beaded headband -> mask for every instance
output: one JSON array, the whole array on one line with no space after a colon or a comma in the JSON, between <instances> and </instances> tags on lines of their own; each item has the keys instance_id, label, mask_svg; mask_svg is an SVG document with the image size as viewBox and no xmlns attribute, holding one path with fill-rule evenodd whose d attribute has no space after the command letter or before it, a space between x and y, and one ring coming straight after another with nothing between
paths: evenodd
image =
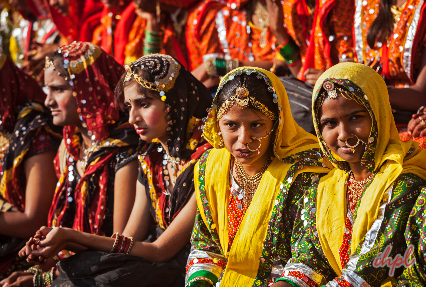
<instances>
[{"instance_id":1,"label":"beaded headband","mask_svg":"<svg viewBox=\"0 0 426 287\"><path fill-rule=\"evenodd\" d=\"M47 68L53 67L53 69L57 72L59 76L61 76L65 78L65 80L68 80L68 77L64 75L63 75L58 71L57 70L53 63L53 62L47 55L45 58L45 65L44 70L49 69Z\"/></svg>"},{"instance_id":2,"label":"beaded headband","mask_svg":"<svg viewBox=\"0 0 426 287\"><path fill-rule=\"evenodd\" d=\"M165 93L172 89L177 78L178 77L181 66L173 57L167 55L159 54L149 54L151 55L144 56L140 58L129 66L128 65L124 66L127 73L124 79L123 84L128 81L134 78L136 82L145 88L155 91L159 92L161 100L164 101L167 99ZM154 82L150 82L144 79L135 73L132 69L134 67L139 67L144 70L149 70L152 72L157 72ZM163 69L165 71L158 74L158 72ZM167 67L167 70L163 68Z\"/></svg>"}]
</instances>

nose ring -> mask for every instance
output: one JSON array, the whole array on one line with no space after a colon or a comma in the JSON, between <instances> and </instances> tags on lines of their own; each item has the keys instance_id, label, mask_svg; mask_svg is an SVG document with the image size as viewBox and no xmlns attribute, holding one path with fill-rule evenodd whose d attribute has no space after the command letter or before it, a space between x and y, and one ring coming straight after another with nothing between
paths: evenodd
<instances>
[{"instance_id":1,"label":"nose ring","mask_svg":"<svg viewBox=\"0 0 426 287\"><path fill-rule=\"evenodd\" d=\"M357 148L360 143L364 144L365 145L367 144L356 135L354 134L351 135L354 136L357 138L357 143L355 145L351 145L347 142L348 140L348 139L344 141L347 146L351 149L352 153L354 153L356 148ZM351 136L350 140L352 138Z\"/></svg>"},{"instance_id":2,"label":"nose ring","mask_svg":"<svg viewBox=\"0 0 426 287\"><path fill-rule=\"evenodd\" d=\"M274 127L273 127L270 132L266 135L262 137L256 138L258 137L252 137L253 141L257 140L259 141L259 145L256 149L252 150L249 146L249 143L247 143L245 144L248 150L252 152L258 151L256 152L259 154L260 154L261 140L266 138L271 134L274 129Z\"/></svg>"}]
</instances>

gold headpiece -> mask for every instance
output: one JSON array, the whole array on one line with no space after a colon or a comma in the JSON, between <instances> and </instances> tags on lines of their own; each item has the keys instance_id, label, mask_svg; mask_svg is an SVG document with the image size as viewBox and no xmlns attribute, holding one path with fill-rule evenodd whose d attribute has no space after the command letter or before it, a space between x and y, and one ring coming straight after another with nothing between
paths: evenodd
<instances>
[{"instance_id":1,"label":"gold headpiece","mask_svg":"<svg viewBox=\"0 0 426 287\"><path fill-rule=\"evenodd\" d=\"M136 81L138 83L142 86L148 89L153 90L159 92L163 91L153 83L149 82L142 78L140 76L133 72L130 66L126 65L125 68L125 69L127 73L125 77L124 82L131 80L132 76Z\"/></svg>"},{"instance_id":2,"label":"gold headpiece","mask_svg":"<svg viewBox=\"0 0 426 287\"><path fill-rule=\"evenodd\" d=\"M51 67L51 66L55 69L53 62L52 62L48 56L46 56L45 59L45 68L43 69L47 69Z\"/></svg>"},{"instance_id":3,"label":"gold headpiece","mask_svg":"<svg viewBox=\"0 0 426 287\"><path fill-rule=\"evenodd\" d=\"M249 97L249 90L244 85L236 89L236 94L232 96L224 102L218 111L217 116L217 120L220 120L224 114L226 114L229 110L235 103L242 109L247 107L251 103L253 107L259 110L269 118L273 121L275 120L275 116L273 112L272 112L263 104L258 101L253 97Z\"/></svg>"}]
</instances>

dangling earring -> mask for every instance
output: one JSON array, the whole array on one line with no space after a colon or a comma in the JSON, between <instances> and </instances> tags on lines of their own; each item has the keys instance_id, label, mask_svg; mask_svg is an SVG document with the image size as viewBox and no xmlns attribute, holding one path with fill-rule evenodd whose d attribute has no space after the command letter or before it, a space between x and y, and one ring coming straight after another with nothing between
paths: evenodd
<instances>
[{"instance_id":1,"label":"dangling earring","mask_svg":"<svg viewBox=\"0 0 426 287\"><path fill-rule=\"evenodd\" d=\"M156 19L157 23L160 23L161 9L160 4L161 3L157 1L156 4Z\"/></svg>"},{"instance_id":2,"label":"dangling earring","mask_svg":"<svg viewBox=\"0 0 426 287\"><path fill-rule=\"evenodd\" d=\"M222 135L222 134L219 130L218 134L220 138L219 147L219 148L223 148L224 147L224 143Z\"/></svg>"}]
</instances>

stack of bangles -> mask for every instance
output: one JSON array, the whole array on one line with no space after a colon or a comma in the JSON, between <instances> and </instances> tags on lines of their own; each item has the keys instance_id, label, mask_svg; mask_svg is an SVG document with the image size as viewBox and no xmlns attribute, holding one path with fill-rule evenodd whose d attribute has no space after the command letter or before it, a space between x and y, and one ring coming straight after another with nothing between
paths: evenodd
<instances>
[{"instance_id":1,"label":"stack of bangles","mask_svg":"<svg viewBox=\"0 0 426 287\"><path fill-rule=\"evenodd\" d=\"M237 59L232 59L228 60L217 56L218 55L211 54L203 56L203 60L205 65L207 74L211 77L221 77L225 75L234 69L239 67L239 60Z\"/></svg>"},{"instance_id":2,"label":"stack of bangles","mask_svg":"<svg viewBox=\"0 0 426 287\"><path fill-rule=\"evenodd\" d=\"M115 238L115 240L112 247L110 251L110 253L118 253L129 254L133 245L133 238L131 237L126 237L122 235L119 235L118 232L117 232L112 235L112 238Z\"/></svg>"},{"instance_id":3,"label":"stack of bangles","mask_svg":"<svg viewBox=\"0 0 426 287\"><path fill-rule=\"evenodd\" d=\"M160 33L151 32L149 31L145 31L144 46L144 55L152 54L156 53L160 53L161 49L161 38L162 38Z\"/></svg>"},{"instance_id":4,"label":"stack of bangles","mask_svg":"<svg viewBox=\"0 0 426 287\"><path fill-rule=\"evenodd\" d=\"M289 39L283 44L277 47L278 50L280 54L284 59L287 65L291 67L295 66L301 59L300 56L300 51L298 46L294 40L292 39L294 38L289 37Z\"/></svg>"},{"instance_id":5,"label":"stack of bangles","mask_svg":"<svg viewBox=\"0 0 426 287\"><path fill-rule=\"evenodd\" d=\"M56 267L52 267L50 271L46 272L43 273L42 269L41 268L37 266L33 266L28 269L27 272L34 274L33 281L33 283L34 287L46 287L51 285L53 281L53 274L56 269Z\"/></svg>"}]
</instances>

